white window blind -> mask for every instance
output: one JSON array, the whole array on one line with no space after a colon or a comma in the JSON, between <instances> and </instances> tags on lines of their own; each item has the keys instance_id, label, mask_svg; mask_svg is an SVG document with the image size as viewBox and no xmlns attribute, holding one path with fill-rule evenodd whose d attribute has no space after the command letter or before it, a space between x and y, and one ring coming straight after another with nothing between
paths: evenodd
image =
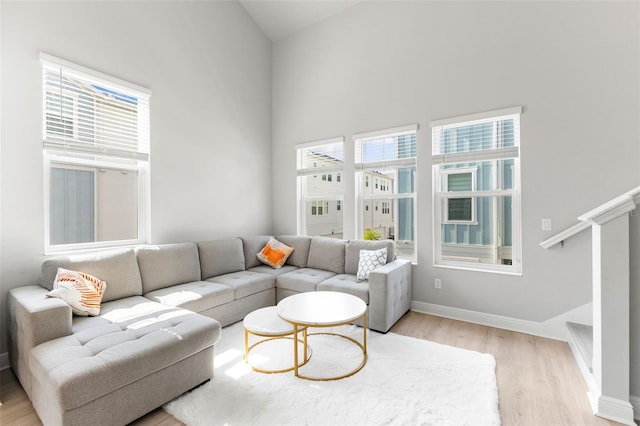
<instances>
[{"instance_id":1,"label":"white window blind","mask_svg":"<svg viewBox=\"0 0 640 426\"><path fill-rule=\"evenodd\" d=\"M446 120L440 120L432 122L432 164L442 164L481 161L505 158L517 158L519 154L519 128L521 107L516 107L503 110L495 111L495 116L486 116L482 114L460 117L456 121Z\"/></svg>"},{"instance_id":2,"label":"white window blind","mask_svg":"<svg viewBox=\"0 0 640 426\"><path fill-rule=\"evenodd\" d=\"M363 169L374 170L389 167L408 167L415 166L416 162L416 139L417 125L411 125L403 127L377 132L371 132L354 135L355 145L355 155L356 169Z\"/></svg>"},{"instance_id":3,"label":"white window blind","mask_svg":"<svg viewBox=\"0 0 640 426\"><path fill-rule=\"evenodd\" d=\"M309 144L300 144L296 146L297 150L297 172L298 176L305 176L341 172L343 168L344 156L343 151L344 139L340 137L313 142Z\"/></svg>"},{"instance_id":4,"label":"white window blind","mask_svg":"<svg viewBox=\"0 0 640 426\"><path fill-rule=\"evenodd\" d=\"M43 66L43 137L45 147L59 151L63 151L148 160L149 152L149 105L150 93L147 89L119 80L48 55L42 54L41 59Z\"/></svg>"}]
</instances>

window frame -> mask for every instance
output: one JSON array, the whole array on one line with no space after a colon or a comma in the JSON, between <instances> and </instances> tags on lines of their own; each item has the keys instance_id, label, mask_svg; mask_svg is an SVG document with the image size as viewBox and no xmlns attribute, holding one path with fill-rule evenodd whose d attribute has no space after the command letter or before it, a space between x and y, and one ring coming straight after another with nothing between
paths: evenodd
<instances>
[{"instance_id":1,"label":"window frame","mask_svg":"<svg viewBox=\"0 0 640 426\"><path fill-rule=\"evenodd\" d=\"M43 171L44 199L44 254L55 254L123 246L139 245L147 242L150 225L150 192L149 169L150 116L149 103L151 92L147 89L102 73L46 54L41 53L42 101ZM108 169L137 174L137 199L135 207L137 213L136 224L137 235L133 238L116 240L53 244L51 240L51 210L52 206L51 181L52 168L97 170ZM46 74L58 69L61 80L70 76L79 80L84 84L99 84L101 88L117 95L128 96L136 100L135 115L135 144L128 148L104 149L102 140L94 139L93 142L80 140L78 94L67 90L56 93L46 83ZM73 99L73 134L57 134L48 128L49 118L47 99L49 94L61 96L61 112L63 97L68 96ZM94 225L94 229L98 225L98 192L94 189ZM94 188L98 180L97 172L94 176ZM96 116L87 122L95 125ZM94 230L94 239L99 238ZM133 146L139 151L134 153Z\"/></svg>"},{"instance_id":2,"label":"window frame","mask_svg":"<svg viewBox=\"0 0 640 426\"><path fill-rule=\"evenodd\" d=\"M354 162L356 190L355 195L356 212L355 217L355 225L356 235L363 237L365 229L365 213L372 214L379 210L374 210L378 201L390 200L390 211L396 211L396 216L392 227L394 238L397 237L398 231L396 224L398 210L396 206L402 199L412 199L412 217L413 241L405 240L395 242L397 247L413 245L412 254L408 256L398 252L398 257L410 260L413 264L417 264L418 253L418 171L417 150L418 124L412 124L403 126L361 133L352 135L356 152ZM362 156L362 144L367 141L400 136L414 134L416 138L415 156L374 162L364 162ZM398 179L394 180L393 189L389 183L389 190L383 191L379 190L379 180L384 178L373 177L369 180L369 174L382 169L393 169L397 175L401 170L412 169L413 192L398 193ZM374 183L378 188L377 192Z\"/></svg>"},{"instance_id":3,"label":"window frame","mask_svg":"<svg viewBox=\"0 0 640 426\"><path fill-rule=\"evenodd\" d=\"M340 165L324 166L316 161L304 168L302 154L304 150L326 146L337 145L341 145L342 154L344 157L344 136L329 138L310 142L300 143L295 146L296 152L296 161L297 169L296 173L297 197L297 235L310 235L309 226L307 219L307 203L309 203L309 218L314 217L329 216L329 205L333 202L339 202L342 204L344 200L344 180L337 181L327 181L327 174L343 174L344 161L343 159ZM329 194L325 194L313 195L307 194L307 178L316 178L321 182L334 188L338 185L343 185L342 194L334 196ZM344 210L341 204L341 209L336 209L336 214L340 216L342 226L344 226ZM316 214L312 216L312 203L316 201ZM318 203L323 203L322 207L323 215L318 214ZM340 229L337 235L342 235L344 229ZM319 226L325 225L323 224L316 224ZM332 236L334 231L332 228Z\"/></svg>"},{"instance_id":4,"label":"window frame","mask_svg":"<svg viewBox=\"0 0 640 426\"><path fill-rule=\"evenodd\" d=\"M432 130L432 158L433 178L432 193L433 215L433 263L434 267L522 276L523 272L522 261L522 224L520 166L520 126L522 106L514 107L434 121L430 123ZM444 165L467 165L475 162L494 161L497 165L502 160L513 160L512 177L512 187L507 189L477 190L477 176L475 191L462 192L458 195L472 197L495 197L494 206L502 206L502 210L494 207L494 226L497 226L497 222L504 219L504 201L510 196L511 204L511 265L503 264L501 257L497 263L480 263L462 256L458 258L442 255L442 250L445 245L442 239L442 225L456 223L447 223L442 216L448 211L444 208L447 198L454 198L456 192L444 191L444 170L456 170L456 168L446 169L440 167ZM470 126L474 124L494 122L493 136L495 145L490 149L472 150L453 153L438 153L440 141L439 136L442 129ZM498 139L504 137L496 124L505 121L514 118L514 137L513 146L501 146ZM496 175L502 172L496 166ZM462 247L474 247L456 243ZM471 225L469 222L462 225Z\"/></svg>"}]
</instances>

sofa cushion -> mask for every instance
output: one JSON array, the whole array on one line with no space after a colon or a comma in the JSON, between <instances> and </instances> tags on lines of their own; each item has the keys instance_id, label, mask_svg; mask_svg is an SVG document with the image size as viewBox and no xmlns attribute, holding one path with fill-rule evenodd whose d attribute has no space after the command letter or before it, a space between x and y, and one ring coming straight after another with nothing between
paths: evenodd
<instances>
[{"instance_id":1,"label":"sofa cushion","mask_svg":"<svg viewBox=\"0 0 640 426\"><path fill-rule=\"evenodd\" d=\"M299 292L315 291L318 284L323 281L335 275L335 273L325 270L310 268L300 268L277 277L276 284L277 288Z\"/></svg>"},{"instance_id":2,"label":"sofa cushion","mask_svg":"<svg viewBox=\"0 0 640 426\"><path fill-rule=\"evenodd\" d=\"M258 260L257 255L263 248L272 237L267 235L257 235L255 236L249 236L241 237L243 248L245 260L245 269L247 269L258 266L263 264Z\"/></svg>"},{"instance_id":3,"label":"sofa cushion","mask_svg":"<svg viewBox=\"0 0 640 426\"><path fill-rule=\"evenodd\" d=\"M365 303L369 304L369 287L368 282L358 282L356 276L350 274L340 274L329 278L319 283L316 289L318 291L336 291L351 294L362 299Z\"/></svg>"},{"instance_id":4,"label":"sofa cushion","mask_svg":"<svg viewBox=\"0 0 640 426\"><path fill-rule=\"evenodd\" d=\"M203 280L216 276L245 270L245 261L243 247L243 241L239 238L207 241L202 241L197 243L200 258L201 278Z\"/></svg>"},{"instance_id":5,"label":"sofa cushion","mask_svg":"<svg viewBox=\"0 0 640 426\"><path fill-rule=\"evenodd\" d=\"M132 297L113 302L113 307L105 305L104 313L97 317L81 317L80 325L72 335L50 340L35 347L29 354L29 361L34 383L44 388L43 392L59 402L64 410L72 410L165 368L213 345L218 341L221 333L220 324L215 320L183 309L167 307L140 297Z\"/></svg>"},{"instance_id":6,"label":"sofa cushion","mask_svg":"<svg viewBox=\"0 0 640 426\"><path fill-rule=\"evenodd\" d=\"M201 312L209 309L213 307L234 301L234 289L226 285L214 283L206 281L196 281L194 282L181 284L156 290L145 294L145 297L166 306L184 308L194 312Z\"/></svg>"},{"instance_id":7,"label":"sofa cushion","mask_svg":"<svg viewBox=\"0 0 640 426\"><path fill-rule=\"evenodd\" d=\"M177 244L170 244L147 246L142 246L135 249L141 277L143 289L143 294L159 289L171 286L200 280L200 266L197 247L195 243L181 243Z\"/></svg>"},{"instance_id":8,"label":"sofa cushion","mask_svg":"<svg viewBox=\"0 0 640 426\"><path fill-rule=\"evenodd\" d=\"M294 248L294 252L289 256L285 264L303 268L307 267L307 263L312 237L307 236L287 235L282 235L275 237L282 243Z\"/></svg>"},{"instance_id":9,"label":"sofa cushion","mask_svg":"<svg viewBox=\"0 0 640 426\"><path fill-rule=\"evenodd\" d=\"M240 271L236 272L217 276L207 279L208 282L223 284L232 288L234 292L234 299L237 300L262 291L275 287L275 282L276 278L273 275L250 271Z\"/></svg>"},{"instance_id":10,"label":"sofa cushion","mask_svg":"<svg viewBox=\"0 0 640 426\"><path fill-rule=\"evenodd\" d=\"M316 269L320 269L330 271L339 274L345 273L345 252L346 242L343 240L317 236L312 238L310 246L307 267Z\"/></svg>"},{"instance_id":11,"label":"sofa cushion","mask_svg":"<svg viewBox=\"0 0 640 426\"><path fill-rule=\"evenodd\" d=\"M51 291L58 268L62 268L82 272L97 277L106 282L107 287L101 301L105 302L131 296L142 295L142 283L134 249L126 248L72 256L57 256L44 260L41 269L41 286Z\"/></svg>"},{"instance_id":12,"label":"sofa cushion","mask_svg":"<svg viewBox=\"0 0 640 426\"><path fill-rule=\"evenodd\" d=\"M60 298L68 304L74 314L84 316L90 315L95 316L99 315L101 302L106 286L105 282L100 279L84 273L58 268L58 272L55 279L53 289L46 294L49 297L53 297Z\"/></svg>"},{"instance_id":13,"label":"sofa cushion","mask_svg":"<svg viewBox=\"0 0 640 426\"><path fill-rule=\"evenodd\" d=\"M345 260L345 273L354 275L357 274L359 262L359 254L360 250L377 250L387 247L387 259L386 263L392 262L395 258L395 242L392 240L379 240L375 241L367 240L351 240L346 243Z\"/></svg>"},{"instance_id":14,"label":"sofa cushion","mask_svg":"<svg viewBox=\"0 0 640 426\"><path fill-rule=\"evenodd\" d=\"M299 269L295 266L285 264L282 268L273 268L269 266L260 264L262 266L257 266L249 269L249 271L269 274L275 276L279 276L292 271Z\"/></svg>"}]
</instances>

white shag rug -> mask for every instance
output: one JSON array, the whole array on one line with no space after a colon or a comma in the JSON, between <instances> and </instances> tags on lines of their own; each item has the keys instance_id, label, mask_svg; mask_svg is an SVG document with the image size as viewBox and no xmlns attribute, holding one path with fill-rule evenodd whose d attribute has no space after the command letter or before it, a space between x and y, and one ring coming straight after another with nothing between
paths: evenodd
<instances>
[{"instance_id":1,"label":"white shag rug","mask_svg":"<svg viewBox=\"0 0 640 426\"><path fill-rule=\"evenodd\" d=\"M444 425L448 426L469 425L479 426L500 424L494 356L391 333L368 332L368 360L363 369L349 378L331 381L311 381L295 378L293 372L270 374L254 372L243 360L244 346L242 322L223 329L221 340L215 347L215 372L212 380L165 405L165 410L189 426L242 425L278 426L289 425L315 425L322 426L345 425ZM335 336L308 336L312 354L310 361L299 372L309 376L327 376L344 374L358 366L362 359L362 350L352 343ZM250 362L263 368L278 369L291 365L293 360L293 340L282 339L257 345L250 355ZM337 327L340 332L362 341L363 329L355 326Z\"/></svg>"}]
</instances>

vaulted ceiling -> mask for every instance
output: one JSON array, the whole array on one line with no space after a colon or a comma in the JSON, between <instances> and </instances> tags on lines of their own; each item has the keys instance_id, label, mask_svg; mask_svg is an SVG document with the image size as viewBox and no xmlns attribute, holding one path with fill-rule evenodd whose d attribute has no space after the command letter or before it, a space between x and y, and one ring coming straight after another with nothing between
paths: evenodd
<instances>
[{"instance_id":1,"label":"vaulted ceiling","mask_svg":"<svg viewBox=\"0 0 640 426\"><path fill-rule=\"evenodd\" d=\"M257 0L238 0L245 9L269 38L274 42L281 40L296 32L336 14L364 0Z\"/></svg>"}]
</instances>

